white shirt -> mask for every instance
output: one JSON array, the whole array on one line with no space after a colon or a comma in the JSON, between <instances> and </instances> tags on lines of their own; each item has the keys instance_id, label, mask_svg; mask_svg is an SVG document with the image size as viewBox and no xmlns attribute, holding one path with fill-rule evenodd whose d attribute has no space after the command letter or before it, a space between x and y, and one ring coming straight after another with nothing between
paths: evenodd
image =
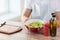
<instances>
[{"instance_id":1,"label":"white shirt","mask_svg":"<svg viewBox=\"0 0 60 40\"><path fill-rule=\"evenodd\" d=\"M46 20L46 21L50 20L51 16L51 13L56 11L60 11L60 7L59 3L60 1L56 0L26 0L25 3L25 7L24 8L28 9L32 9L31 18L37 18L42 20Z\"/></svg>"}]
</instances>

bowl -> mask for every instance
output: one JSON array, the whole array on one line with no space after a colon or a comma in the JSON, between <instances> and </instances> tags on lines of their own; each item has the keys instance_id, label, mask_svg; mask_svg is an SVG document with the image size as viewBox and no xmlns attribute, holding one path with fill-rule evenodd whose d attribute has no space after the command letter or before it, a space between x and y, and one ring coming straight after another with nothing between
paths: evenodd
<instances>
[{"instance_id":1,"label":"bowl","mask_svg":"<svg viewBox=\"0 0 60 40\"><path fill-rule=\"evenodd\" d=\"M34 32L35 33L40 31L41 30L40 26L39 28L29 28L29 27L25 25L27 29L31 32Z\"/></svg>"},{"instance_id":2,"label":"bowl","mask_svg":"<svg viewBox=\"0 0 60 40\"><path fill-rule=\"evenodd\" d=\"M31 32L38 33L36 32L42 31L40 30L44 27L43 26L34 28L32 28L28 26L27 25L35 21L38 21L42 23L43 25L44 21L43 20L37 19L32 19L28 20L25 24L25 27Z\"/></svg>"}]
</instances>

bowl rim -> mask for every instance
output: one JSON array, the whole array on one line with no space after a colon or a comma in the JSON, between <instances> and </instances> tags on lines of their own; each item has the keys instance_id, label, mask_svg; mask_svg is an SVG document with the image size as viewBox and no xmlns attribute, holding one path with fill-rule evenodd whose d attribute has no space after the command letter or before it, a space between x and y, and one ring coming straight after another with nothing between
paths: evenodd
<instances>
[{"instance_id":1,"label":"bowl rim","mask_svg":"<svg viewBox=\"0 0 60 40\"><path fill-rule=\"evenodd\" d=\"M29 27L27 28L33 28L31 27L26 26L33 22L36 21L38 21L42 23L43 25L45 21L40 19L31 19L27 21L26 20L25 26ZM36 27L39 28L43 28L41 27Z\"/></svg>"},{"instance_id":2,"label":"bowl rim","mask_svg":"<svg viewBox=\"0 0 60 40\"><path fill-rule=\"evenodd\" d=\"M28 27L26 24L25 27L32 28L34 27ZM44 28L42 27L37 27L40 28Z\"/></svg>"},{"instance_id":3,"label":"bowl rim","mask_svg":"<svg viewBox=\"0 0 60 40\"><path fill-rule=\"evenodd\" d=\"M40 19L31 19L27 21L26 20L25 25L26 25L31 23L35 21L38 21L42 23L43 25L45 21Z\"/></svg>"}]
</instances>

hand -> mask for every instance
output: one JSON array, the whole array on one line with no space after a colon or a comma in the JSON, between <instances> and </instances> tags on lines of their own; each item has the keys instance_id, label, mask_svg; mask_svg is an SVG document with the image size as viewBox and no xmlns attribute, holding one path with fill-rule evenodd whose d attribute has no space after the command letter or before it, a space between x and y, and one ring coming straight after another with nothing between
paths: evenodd
<instances>
[{"instance_id":1,"label":"hand","mask_svg":"<svg viewBox=\"0 0 60 40\"><path fill-rule=\"evenodd\" d=\"M29 21L29 17L27 17L23 16L22 18L21 16L21 22L25 23L28 19Z\"/></svg>"}]
</instances>

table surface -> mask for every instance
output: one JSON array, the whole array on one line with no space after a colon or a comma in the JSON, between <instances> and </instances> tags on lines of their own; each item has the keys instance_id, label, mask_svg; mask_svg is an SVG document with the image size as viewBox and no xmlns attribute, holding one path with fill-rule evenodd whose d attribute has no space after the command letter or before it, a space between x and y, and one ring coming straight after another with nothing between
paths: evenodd
<instances>
[{"instance_id":1,"label":"table surface","mask_svg":"<svg viewBox=\"0 0 60 40\"><path fill-rule=\"evenodd\" d=\"M23 30L17 33L10 35L0 33L0 40L60 40L60 28L57 29L57 36L55 37L51 37L49 36L47 37L43 35L35 33L31 33L24 27L26 26L20 26L24 29Z\"/></svg>"},{"instance_id":2,"label":"table surface","mask_svg":"<svg viewBox=\"0 0 60 40\"><path fill-rule=\"evenodd\" d=\"M0 33L0 40L60 40L60 28L58 28L57 32L57 36L56 37L52 37L48 36L48 37L45 36L40 34L34 33L29 32L24 26L20 26L24 29L23 30L17 33L9 35Z\"/></svg>"}]
</instances>

